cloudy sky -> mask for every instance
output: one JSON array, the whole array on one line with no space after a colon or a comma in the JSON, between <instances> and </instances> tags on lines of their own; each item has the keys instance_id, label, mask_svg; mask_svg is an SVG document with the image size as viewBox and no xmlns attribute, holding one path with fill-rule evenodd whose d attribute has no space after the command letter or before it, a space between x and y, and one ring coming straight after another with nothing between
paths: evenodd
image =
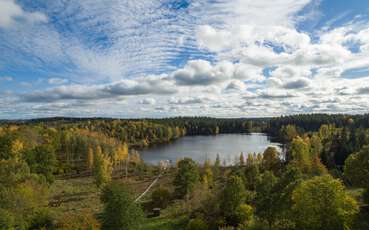
<instances>
[{"instance_id":1,"label":"cloudy sky","mask_svg":"<svg viewBox=\"0 0 369 230\"><path fill-rule=\"evenodd\" d=\"M369 109L369 1L365 0L147 0L0 0L0 118L27 118L57 116L150 117L185 116L242 117L257 117L304 113L367 113Z\"/></svg>"}]
</instances>

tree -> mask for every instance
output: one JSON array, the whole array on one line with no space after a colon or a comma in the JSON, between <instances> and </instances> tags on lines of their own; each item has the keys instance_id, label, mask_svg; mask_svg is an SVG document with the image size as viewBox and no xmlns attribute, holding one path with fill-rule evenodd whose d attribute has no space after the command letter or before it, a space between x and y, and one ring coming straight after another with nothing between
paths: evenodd
<instances>
[{"instance_id":1,"label":"tree","mask_svg":"<svg viewBox=\"0 0 369 230\"><path fill-rule=\"evenodd\" d=\"M94 161L94 153L92 147L89 146L88 149L86 162L87 166L87 169L91 170L93 169Z\"/></svg>"},{"instance_id":2,"label":"tree","mask_svg":"<svg viewBox=\"0 0 369 230\"><path fill-rule=\"evenodd\" d=\"M359 187L365 188L366 190L364 194L364 198L365 202L369 203L369 146L364 146L359 152L352 154L346 159L344 169L344 174L352 184L353 185Z\"/></svg>"},{"instance_id":3,"label":"tree","mask_svg":"<svg viewBox=\"0 0 369 230\"><path fill-rule=\"evenodd\" d=\"M279 170L281 166L280 157L279 158L279 153L275 147L269 147L264 151L263 155L262 164L262 168L265 170L272 171L276 174Z\"/></svg>"},{"instance_id":4,"label":"tree","mask_svg":"<svg viewBox=\"0 0 369 230\"><path fill-rule=\"evenodd\" d=\"M320 157L320 155L323 149L323 146L320 138L319 135L315 134L310 138L311 151L311 155L313 158L316 157Z\"/></svg>"},{"instance_id":5,"label":"tree","mask_svg":"<svg viewBox=\"0 0 369 230\"><path fill-rule=\"evenodd\" d=\"M227 223L233 226L237 226L239 224L239 220L237 216L237 210L244 201L246 196L246 192L243 181L242 181L241 177L233 175L229 177L227 181L221 196L221 202L220 206Z\"/></svg>"},{"instance_id":6,"label":"tree","mask_svg":"<svg viewBox=\"0 0 369 230\"><path fill-rule=\"evenodd\" d=\"M55 153L52 147L48 145L40 145L29 151L25 153L25 159L30 168L32 173L35 173L43 175L49 183L52 183L54 179L54 175L53 174L56 170L57 161L56 158Z\"/></svg>"},{"instance_id":7,"label":"tree","mask_svg":"<svg viewBox=\"0 0 369 230\"><path fill-rule=\"evenodd\" d=\"M199 218L194 218L196 219L191 219L186 227L186 230L207 230L208 228L207 224L201 219Z\"/></svg>"},{"instance_id":8,"label":"tree","mask_svg":"<svg viewBox=\"0 0 369 230\"><path fill-rule=\"evenodd\" d=\"M290 147L291 160L296 166L300 168L306 172L310 170L311 165L309 144L304 141L301 137L297 137L293 139L293 140Z\"/></svg>"},{"instance_id":9,"label":"tree","mask_svg":"<svg viewBox=\"0 0 369 230\"><path fill-rule=\"evenodd\" d=\"M282 134L282 136L285 142L288 142L292 140L297 136L298 136L298 131L297 133L296 126L294 125L288 124L287 126L283 126L281 130Z\"/></svg>"},{"instance_id":10,"label":"tree","mask_svg":"<svg viewBox=\"0 0 369 230\"><path fill-rule=\"evenodd\" d=\"M182 197L183 197L190 194L193 190L195 186L195 185L199 180L199 175L198 168L197 164L191 159L189 158L185 158L177 163L177 173L174 180L174 185L176 186L175 191L177 196Z\"/></svg>"},{"instance_id":11,"label":"tree","mask_svg":"<svg viewBox=\"0 0 369 230\"><path fill-rule=\"evenodd\" d=\"M112 167L110 159L103 154L100 146L98 146L94 155L94 162L93 173L97 187L100 187L105 184L111 181L112 171Z\"/></svg>"},{"instance_id":12,"label":"tree","mask_svg":"<svg viewBox=\"0 0 369 230\"><path fill-rule=\"evenodd\" d=\"M278 181L278 180L274 175L272 171L267 171L262 174L261 179L258 183L256 187L256 198L255 202L256 206L256 214L261 218L267 221L270 230L272 229L273 224L277 218L278 208L277 195L275 192L275 187Z\"/></svg>"},{"instance_id":13,"label":"tree","mask_svg":"<svg viewBox=\"0 0 369 230\"><path fill-rule=\"evenodd\" d=\"M25 162L14 159L7 160L0 160L0 225L0 229L27 229L30 225L34 216L38 209L47 205L47 201L48 191L44 177L39 177L38 175L31 173L29 167Z\"/></svg>"},{"instance_id":14,"label":"tree","mask_svg":"<svg viewBox=\"0 0 369 230\"><path fill-rule=\"evenodd\" d=\"M220 158L219 154L217 154L216 159L214 163L214 168L213 166L214 172L214 173L216 177L219 176L220 170L221 161Z\"/></svg>"},{"instance_id":15,"label":"tree","mask_svg":"<svg viewBox=\"0 0 369 230\"><path fill-rule=\"evenodd\" d=\"M138 204L134 202L134 198L125 186L120 183L114 182L104 187L103 192L102 190L101 200L104 204L104 208L102 216L102 230L135 230L140 229L141 225L143 221L143 212L141 208Z\"/></svg>"},{"instance_id":16,"label":"tree","mask_svg":"<svg viewBox=\"0 0 369 230\"><path fill-rule=\"evenodd\" d=\"M333 179L331 176L327 175L312 178L303 182L297 186L292 195L292 200L294 203L292 209L296 216L295 217L296 225L297 229L310 230L317 230L321 229L330 230L338 230L349 229L354 216L358 213L358 206L356 201L348 195L346 193L343 185L339 180Z\"/></svg>"},{"instance_id":17,"label":"tree","mask_svg":"<svg viewBox=\"0 0 369 230\"><path fill-rule=\"evenodd\" d=\"M240 166L244 166L245 164L245 159L243 153L242 152L240 153L239 162Z\"/></svg>"},{"instance_id":18,"label":"tree","mask_svg":"<svg viewBox=\"0 0 369 230\"><path fill-rule=\"evenodd\" d=\"M211 168L210 161L208 160L206 160L204 164L202 176L202 181L206 189L213 186L213 173Z\"/></svg>"},{"instance_id":19,"label":"tree","mask_svg":"<svg viewBox=\"0 0 369 230\"><path fill-rule=\"evenodd\" d=\"M245 177L245 184L247 189L251 190L255 190L256 186L257 183L260 178L259 165L253 160L249 160L249 158L252 159L254 159L253 158L252 154L249 154L247 160L248 158L247 163L244 170Z\"/></svg>"},{"instance_id":20,"label":"tree","mask_svg":"<svg viewBox=\"0 0 369 230\"><path fill-rule=\"evenodd\" d=\"M170 193L168 189L161 187L158 188L152 192L151 197L152 203L154 207L165 208L168 206L170 199Z\"/></svg>"}]
</instances>

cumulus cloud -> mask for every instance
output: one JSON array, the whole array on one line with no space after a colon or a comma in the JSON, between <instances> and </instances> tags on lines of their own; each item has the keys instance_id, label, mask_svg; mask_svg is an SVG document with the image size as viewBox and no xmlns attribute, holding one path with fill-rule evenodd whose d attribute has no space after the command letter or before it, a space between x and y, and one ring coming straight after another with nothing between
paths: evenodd
<instances>
[{"instance_id":1,"label":"cumulus cloud","mask_svg":"<svg viewBox=\"0 0 369 230\"><path fill-rule=\"evenodd\" d=\"M26 22L32 23L43 22L47 22L47 16L39 12L27 12L22 9L14 0L4 0L0 1L0 27L7 28L16 25L19 20L22 20Z\"/></svg>"},{"instance_id":2,"label":"cumulus cloud","mask_svg":"<svg viewBox=\"0 0 369 230\"><path fill-rule=\"evenodd\" d=\"M369 87L364 87L357 89L357 93L360 94L369 94Z\"/></svg>"},{"instance_id":3,"label":"cumulus cloud","mask_svg":"<svg viewBox=\"0 0 369 230\"><path fill-rule=\"evenodd\" d=\"M244 91L246 88L246 86L244 82L238 80L234 80L232 81L226 86L225 90L228 91Z\"/></svg>"},{"instance_id":4,"label":"cumulus cloud","mask_svg":"<svg viewBox=\"0 0 369 230\"><path fill-rule=\"evenodd\" d=\"M283 88L288 89L299 89L308 87L310 84L310 83L309 79L305 78L297 78L299 79L295 79L287 82L283 85Z\"/></svg>"},{"instance_id":5,"label":"cumulus cloud","mask_svg":"<svg viewBox=\"0 0 369 230\"><path fill-rule=\"evenodd\" d=\"M39 8L43 13L35 11L24 2L21 7L14 0L2 0L0 10L0 37L0 66L15 71L20 67L59 78L49 78L31 89L23 89L26 93L18 94L18 102L33 102L29 103L12 103L21 105L15 109L29 113L27 109L46 112L48 106L71 112L78 108L79 103L92 114L116 114L172 115L213 114L215 108L217 116L256 115L277 115L289 113L332 111L363 111L368 106L367 71L369 67L369 24L359 18L335 28L328 22L326 27L318 31L305 31L298 25L311 15L307 6L314 0L275 0L271 5L269 0L244 0L190 1L188 5L173 9L172 4L164 4L160 1L137 0L132 3L128 1L95 1L93 5L83 0L72 4L59 0ZM53 14L53 20L61 22L56 26L46 21L49 14ZM8 99L0 98L1 105L10 104ZM48 83L50 88L42 89L44 83ZM360 76L351 72L361 71ZM68 30L63 29L68 23Z\"/></svg>"},{"instance_id":6,"label":"cumulus cloud","mask_svg":"<svg viewBox=\"0 0 369 230\"><path fill-rule=\"evenodd\" d=\"M123 80L109 84L95 85L81 85L77 84L69 85L64 85L41 91L36 91L20 95L20 100L26 102L50 102L66 100L94 100L110 98L112 99L116 97L123 96L140 95L157 94L162 95L175 93L176 89L161 79L153 78L145 78L146 82L139 83L139 81L129 80Z\"/></svg>"},{"instance_id":7,"label":"cumulus cloud","mask_svg":"<svg viewBox=\"0 0 369 230\"><path fill-rule=\"evenodd\" d=\"M237 80L242 80L254 82L259 82L264 80L265 78L262 74L262 69L257 67L250 66L246 64L234 63L227 61L223 61L213 65L209 62L205 60L191 60L182 68L173 72L171 76L175 80L177 85L189 86L193 85L206 86L223 82L234 79Z\"/></svg>"}]
</instances>

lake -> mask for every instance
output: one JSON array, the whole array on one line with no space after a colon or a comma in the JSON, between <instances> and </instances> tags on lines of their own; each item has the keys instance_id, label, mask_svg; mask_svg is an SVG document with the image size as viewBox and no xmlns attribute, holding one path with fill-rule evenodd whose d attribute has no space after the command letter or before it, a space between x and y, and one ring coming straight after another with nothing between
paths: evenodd
<instances>
[{"instance_id":1,"label":"lake","mask_svg":"<svg viewBox=\"0 0 369 230\"><path fill-rule=\"evenodd\" d=\"M246 158L247 153L261 153L269 146L277 147L278 150L281 151L281 143L276 143L271 141L268 135L261 133L252 133L250 134L222 134L211 136L186 136L168 144L166 144L155 146L139 151L142 158L146 163L153 164L157 164L162 160L169 160L175 163L177 159L181 159L185 157L189 157L202 164L208 157L213 163L219 153L222 163L224 162L228 165L234 164L236 159L238 161L241 152L243 152Z\"/></svg>"}]
</instances>

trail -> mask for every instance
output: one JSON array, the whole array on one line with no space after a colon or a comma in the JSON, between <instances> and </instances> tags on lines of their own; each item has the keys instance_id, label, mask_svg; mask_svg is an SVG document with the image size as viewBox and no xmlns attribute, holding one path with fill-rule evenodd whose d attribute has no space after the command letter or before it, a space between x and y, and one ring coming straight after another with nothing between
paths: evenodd
<instances>
[{"instance_id":1,"label":"trail","mask_svg":"<svg viewBox=\"0 0 369 230\"><path fill-rule=\"evenodd\" d=\"M138 202L143 196L145 196L146 193L156 184L160 177L161 177L162 173L160 173L154 180L141 195L136 198L134 202Z\"/></svg>"}]
</instances>

